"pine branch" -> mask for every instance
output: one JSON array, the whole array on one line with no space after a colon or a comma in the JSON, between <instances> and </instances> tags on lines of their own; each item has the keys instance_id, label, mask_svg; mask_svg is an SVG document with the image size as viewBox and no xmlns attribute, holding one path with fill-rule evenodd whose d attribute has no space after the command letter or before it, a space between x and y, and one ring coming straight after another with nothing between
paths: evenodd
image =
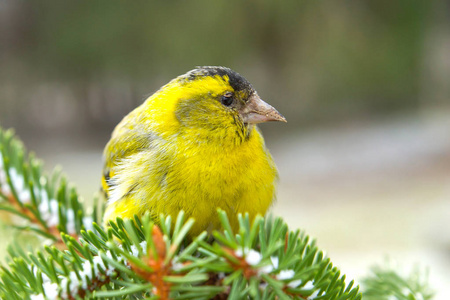
<instances>
[{"instance_id":1,"label":"pine branch","mask_svg":"<svg viewBox=\"0 0 450 300\"><path fill-rule=\"evenodd\" d=\"M372 267L370 275L363 279L364 293L364 299L369 300L391 300L395 299L402 300L428 300L433 299L434 294L429 287L427 277L427 272L420 270L417 266L408 274L402 274L400 266L385 265L383 266L376 266Z\"/></svg>"},{"instance_id":2,"label":"pine branch","mask_svg":"<svg viewBox=\"0 0 450 300\"><path fill-rule=\"evenodd\" d=\"M170 217L161 217L161 226L156 226L147 216L140 220L118 220L105 230L96 225L94 231L83 232L79 241L68 235L62 235L67 251L62 251L55 247L46 247L47 256L41 253L13 257L9 269L3 268L0 286L4 299L13 299L24 296L31 299L57 299L133 297L157 297L161 299L239 299L249 297L259 299L362 299L357 288L353 288L353 282L345 285L345 279L308 237L298 231L290 232L282 219L268 219L258 218L252 225L248 216L239 216L240 224L239 234L234 234L228 230L214 232L215 241L211 244L206 241L206 231L189 243L185 239L194 221L184 219L184 214L180 213L171 231L172 221ZM224 212L219 212L224 228L228 228L229 222ZM19 291L15 286L23 286Z\"/></svg>"},{"instance_id":3,"label":"pine branch","mask_svg":"<svg viewBox=\"0 0 450 300\"><path fill-rule=\"evenodd\" d=\"M12 130L4 131L0 127L0 209L16 215L15 223L25 222L26 226L20 225L15 227L33 231L61 246L63 245L60 234L65 233L77 238L81 229L91 228L92 222L97 220L97 215L87 215L79 197L74 187L69 187L65 178L57 169L51 175L45 175L42 170L42 163L31 154L27 154L21 142L15 138Z\"/></svg>"}]
</instances>

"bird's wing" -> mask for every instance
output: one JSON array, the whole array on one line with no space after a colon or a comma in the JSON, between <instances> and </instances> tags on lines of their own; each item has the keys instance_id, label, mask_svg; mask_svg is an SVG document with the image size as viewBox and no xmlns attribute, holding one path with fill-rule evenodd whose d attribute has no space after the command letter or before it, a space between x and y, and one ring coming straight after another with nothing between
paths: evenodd
<instances>
[{"instance_id":1,"label":"bird's wing","mask_svg":"<svg viewBox=\"0 0 450 300\"><path fill-rule=\"evenodd\" d=\"M133 116L129 115L116 127L109 142L106 146L103 154L104 158L104 165L102 179L102 189L105 194L107 199L109 198L111 189L113 188L115 183L114 178L114 167L118 165L122 161L132 155L150 147L155 136L153 133L142 129L134 122L128 122L133 119Z\"/></svg>"}]
</instances>

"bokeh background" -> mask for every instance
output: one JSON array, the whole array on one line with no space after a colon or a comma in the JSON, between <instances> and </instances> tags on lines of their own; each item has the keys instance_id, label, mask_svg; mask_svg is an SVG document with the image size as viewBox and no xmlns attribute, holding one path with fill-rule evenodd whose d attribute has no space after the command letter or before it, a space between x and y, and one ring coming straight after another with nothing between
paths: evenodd
<instances>
[{"instance_id":1,"label":"bokeh background","mask_svg":"<svg viewBox=\"0 0 450 300\"><path fill-rule=\"evenodd\" d=\"M106 1L49 2L0 0L0 127L13 127L29 148L45 161L48 170L60 164L88 202L98 189L102 165L101 152L113 128L125 115L166 82L198 65L225 65L241 73L252 83L262 97L287 117L288 124L262 124L262 129L280 172L278 199L272 210L274 214L283 216L291 226L305 229L349 277L357 279L366 274L372 264L379 263L387 256L398 261L407 271L416 263L429 268L431 285L438 291L435 299L450 299L450 78L450 1L392 0L364 1L207 1L114 2ZM1 232L3 249L17 232L3 225Z\"/></svg>"}]
</instances>

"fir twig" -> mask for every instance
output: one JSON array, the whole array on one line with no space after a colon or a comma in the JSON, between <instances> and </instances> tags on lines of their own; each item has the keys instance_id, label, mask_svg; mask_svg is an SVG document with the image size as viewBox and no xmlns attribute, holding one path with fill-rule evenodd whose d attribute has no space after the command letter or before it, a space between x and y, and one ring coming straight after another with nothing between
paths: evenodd
<instances>
[{"instance_id":1,"label":"fir twig","mask_svg":"<svg viewBox=\"0 0 450 300\"><path fill-rule=\"evenodd\" d=\"M363 279L364 293L364 299L371 300L390 300L394 299L403 300L428 300L432 299L434 294L429 287L428 282L427 273L422 270L417 266L408 274L402 272L401 267L386 263L385 265L372 267L370 275Z\"/></svg>"},{"instance_id":2,"label":"fir twig","mask_svg":"<svg viewBox=\"0 0 450 300\"><path fill-rule=\"evenodd\" d=\"M42 163L31 154L27 154L21 142L16 139L12 130L4 131L0 127L0 209L18 216L23 222L14 226L24 230L31 230L50 240L60 246L64 245L60 233L66 233L78 239L81 228L91 228L95 216L87 215L74 188L68 187L66 180L57 169L50 175L43 174ZM25 220L26 225L22 226ZM19 221L15 217L16 223Z\"/></svg>"},{"instance_id":3,"label":"fir twig","mask_svg":"<svg viewBox=\"0 0 450 300\"><path fill-rule=\"evenodd\" d=\"M287 299L361 299L358 289L346 284L339 272L306 237L298 232L289 232L286 224L279 219L258 219L251 224L248 216L239 216L240 224L239 233L235 234L225 230L213 233L218 239L212 244L206 242L206 232L183 246L193 221L183 221L184 216L181 212L171 231L166 230L172 226L158 227L146 216L138 224L133 220L120 220L106 231L97 226L95 231L83 232L80 242L68 235L62 235L67 251L62 251L53 246L46 248L47 256L40 253L27 255L19 250L8 268L3 268L1 275L0 296L11 300L20 295L31 297L45 296L49 299L68 299L98 297L157 297L161 299L222 299L226 298ZM229 220L224 212L220 212L224 227ZM24 286L12 294L10 286ZM285 248L286 235L289 237ZM168 220L163 217L162 222Z\"/></svg>"}]
</instances>

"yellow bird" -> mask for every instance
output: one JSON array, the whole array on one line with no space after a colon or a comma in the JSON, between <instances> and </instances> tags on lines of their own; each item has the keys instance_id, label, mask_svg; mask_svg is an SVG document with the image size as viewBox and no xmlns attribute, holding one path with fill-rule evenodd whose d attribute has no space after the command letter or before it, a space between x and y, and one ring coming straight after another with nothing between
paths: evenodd
<instances>
[{"instance_id":1,"label":"yellow bird","mask_svg":"<svg viewBox=\"0 0 450 300\"><path fill-rule=\"evenodd\" d=\"M267 121L286 121L284 117L271 106L262 100L249 82L239 74L228 68L207 66L197 68L172 80L125 117L116 127L104 151L104 170L102 186L107 197L107 203L104 219L105 223L118 217L131 219L135 214L141 216L148 212L157 221L161 213L175 217L181 209L190 217L196 219L190 235L194 236L205 230L210 231L220 227L217 211L218 207L227 212L233 229L238 228L237 212L248 213L252 219L258 214L264 215L275 197L275 187L278 175L274 162L264 143L263 137L255 125Z\"/></svg>"}]
</instances>

